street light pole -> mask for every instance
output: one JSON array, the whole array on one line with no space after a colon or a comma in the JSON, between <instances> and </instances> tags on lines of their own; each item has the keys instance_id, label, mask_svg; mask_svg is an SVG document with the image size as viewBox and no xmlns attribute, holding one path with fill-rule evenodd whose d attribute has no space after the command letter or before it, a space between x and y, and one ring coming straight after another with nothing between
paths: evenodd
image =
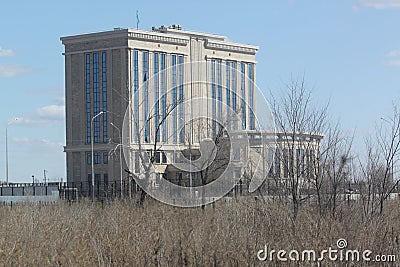
<instances>
[{"instance_id":1,"label":"street light pole","mask_svg":"<svg viewBox=\"0 0 400 267\"><path fill-rule=\"evenodd\" d=\"M119 148L120 165L120 175L121 197L122 199L123 193L123 182L122 159L122 134L119 128L116 126L111 122L111 126L112 126L118 130L119 134L120 141Z\"/></svg>"},{"instance_id":2,"label":"street light pole","mask_svg":"<svg viewBox=\"0 0 400 267\"><path fill-rule=\"evenodd\" d=\"M5 138L6 144L6 149L5 147L6 151L6 182L7 186L9 182L9 178L8 163L8 124L6 127L6 134Z\"/></svg>"},{"instance_id":3,"label":"street light pole","mask_svg":"<svg viewBox=\"0 0 400 267\"><path fill-rule=\"evenodd\" d=\"M103 114L104 112L105 111L100 111L97 115L93 116L91 120L91 169L92 175L91 179L92 185L92 200L94 201L95 196L94 195L94 190L95 184L94 179L95 181L94 168L94 135L93 122L95 118Z\"/></svg>"}]
</instances>

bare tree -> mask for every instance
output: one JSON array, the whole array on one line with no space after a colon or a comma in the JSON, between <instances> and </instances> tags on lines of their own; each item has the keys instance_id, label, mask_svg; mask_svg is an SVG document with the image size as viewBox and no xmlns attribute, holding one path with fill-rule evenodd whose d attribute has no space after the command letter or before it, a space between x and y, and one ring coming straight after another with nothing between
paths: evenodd
<instances>
[{"instance_id":1,"label":"bare tree","mask_svg":"<svg viewBox=\"0 0 400 267\"><path fill-rule=\"evenodd\" d=\"M315 183L320 213L321 215L326 208L331 211L332 216L335 216L337 209L339 197L345 186L350 180L351 153L353 138L351 137L346 137L339 128L338 123L332 127L328 126L320 157L320 165L321 167L318 174L315 179Z\"/></svg>"},{"instance_id":2,"label":"bare tree","mask_svg":"<svg viewBox=\"0 0 400 267\"><path fill-rule=\"evenodd\" d=\"M287 155L281 156L279 154L274 156L288 159L285 167L288 174L286 181L288 184L288 188L292 205L293 217L296 219L301 203L305 198L301 194L300 189L307 181L305 174L306 169L304 163L304 161L307 156L305 152L310 144L306 137L308 133L322 133L326 125L327 105L321 108L316 108L311 105L311 93L307 88L304 79L292 79L286 86L285 94L278 100L273 97L272 106L272 110L275 120L276 130L282 134L282 139L278 141L281 146L288 150ZM283 158L283 163L287 160ZM279 149L277 153L283 150Z\"/></svg>"},{"instance_id":3,"label":"bare tree","mask_svg":"<svg viewBox=\"0 0 400 267\"><path fill-rule=\"evenodd\" d=\"M134 154L135 160L139 162L140 173L144 175L141 176L129 169L125 170L128 173L134 178L141 180L141 191L139 200L139 204L143 205L147 194L146 191L150 185L151 177L154 172L152 168L156 159L156 154L163 150L163 142L160 142L159 134L163 126L171 115L184 100L184 98L180 97L168 103L164 103L166 111L162 112L157 111L154 107L150 110L146 118L141 121L139 121L130 100L129 109L130 113L128 118L130 126L134 127L134 148L130 147L131 159ZM145 127L149 127L153 124L154 133L152 136L151 140L143 140ZM160 105L160 101L165 95L155 102ZM143 100L139 105L140 108L143 104Z\"/></svg>"},{"instance_id":4,"label":"bare tree","mask_svg":"<svg viewBox=\"0 0 400 267\"><path fill-rule=\"evenodd\" d=\"M390 197L390 195L396 188L399 185L400 179L395 177L395 166L399 163L400 147L400 114L397 106L393 105L393 114L389 119L381 118L382 122L376 128L376 137L375 142L370 141L365 143L368 151L365 163L360 162L360 166L364 177L364 196L363 201L365 214L379 212L379 214L383 214L385 201Z\"/></svg>"},{"instance_id":5,"label":"bare tree","mask_svg":"<svg viewBox=\"0 0 400 267\"><path fill-rule=\"evenodd\" d=\"M398 184L400 180L399 179L395 180L394 173L394 166L398 163L399 159L400 147L400 114L397 106L393 106L393 115L389 120L382 118L383 121L389 124L389 132L384 131L382 127L378 129L377 137L377 141L378 145L383 157L383 175L380 181L379 192L379 213L383 214L384 202L390 195Z\"/></svg>"}]
</instances>

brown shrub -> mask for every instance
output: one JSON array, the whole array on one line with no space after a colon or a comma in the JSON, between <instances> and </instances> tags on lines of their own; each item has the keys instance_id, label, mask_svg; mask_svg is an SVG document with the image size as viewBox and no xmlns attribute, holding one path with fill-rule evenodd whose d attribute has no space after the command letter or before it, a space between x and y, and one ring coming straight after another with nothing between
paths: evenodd
<instances>
[{"instance_id":1,"label":"brown shrub","mask_svg":"<svg viewBox=\"0 0 400 267\"><path fill-rule=\"evenodd\" d=\"M321 217L313 207L309 206L302 207L295 222L291 221L290 207L273 202L245 198L238 200L223 199L212 205L207 206L204 210L200 208L181 208L168 206L152 200L147 201L142 209L131 201L116 201L105 204L87 202L73 203L59 202L53 205L39 205L4 206L0 207L0 263L5 266L265 266L272 263L258 261L256 254L265 245L272 249L298 250L311 249L318 251L336 246L336 241L340 238L345 238L350 249L368 249L381 254L398 254L400 233L399 224L399 201L395 200L388 204L385 216L380 216L367 220L363 219L361 208L358 204L344 205L336 219L328 216ZM293 266L311 266L310 262L297 263L291 262ZM274 266L289 266L290 262L283 263L275 262ZM341 264L328 262L328 266Z\"/></svg>"}]
</instances>

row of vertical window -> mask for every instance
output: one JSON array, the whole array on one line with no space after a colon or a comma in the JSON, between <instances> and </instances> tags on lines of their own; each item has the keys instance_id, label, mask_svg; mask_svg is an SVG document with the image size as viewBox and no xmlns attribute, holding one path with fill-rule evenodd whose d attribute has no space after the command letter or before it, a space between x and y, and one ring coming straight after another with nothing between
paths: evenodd
<instances>
[{"instance_id":1,"label":"row of vertical window","mask_svg":"<svg viewBox=\"0 0 400 267\"><path fill-rule=\"evenodd\" d=\"M134 50L132 62L133 76L134 106L134 140L137 142L142 129L138 119L140 110L144 119L143 132L143 136L144 142L151 142L152 135L157 141L167 142L167 120L163 119L167 117L167 100L166 96L167 92L166 67L166 53L153 52L153 66L154 106L154 114L149 114L149 86L148 82L149 78L149 51L144 51ZM171 74L172 90L171 88L172 101L171 105L172 111L172 138L174 143L178 142L179 135L179 142L184 142L184 129L183 106L175 108L184 97L183 82L183 55L171 54ZM151 133L150 124L150 118L154 119L153 128L154 134ZM141 73L139 70L139 56L141 56L142 63L141 66ZM142 84L142 94L139 93L139 88ZM139 78L139 72L143 76ZM178 135L178 127L180 130Z\"/></svg>"},{"instance_id":2,"label":"row of vertical window","mask_svg":"<svg viewBox=\"0 0 400 267\"><path fill-rule=\"evenodd\" d=\"M153 52L154 96L154 117L149 115L149 85L147 82L149 79L149 51L144 51L134 50L132 63L133 75L134 105L134 140L137 141L143 129L144 142L151 142L151 136L157 141L167 142L167 120L161 119L167 117L166 88L166 53ZM255 129L255 120L252 108L254 107L254 63L240 63L240 70L241 120L242 129ZM218 110L216 105L217 101L213 101L212 106L212 116L220 120L222 116L222 90L222 60L218 59L211 59L212 98L218 100ZM184 95L183 84L183 56L171 54L171 79L172 87L171 91L172 101L171 106L176 105L183 100ZM237 72L236 74L237 63L233 61L226 61L226 104L232 107L233 110L237 110ZM178 105L178 108L172 110L172 139L173 143L184 142L185 134L183 105ZM144 125L139 125L139 113L141 110L144 120ZM150 117L154 120L153 127L154 135L150 134ZM216 133L216 120L212 121L212 130L214 137ZM138 91L141 83L143 83L142 92L140 96ZM139 71L139 56L141 56L141 63L142 72ZM247 90L246 76L249 81ZM249 121L247 121L247 112L249 112ZM251 106L248 110L246 106ZM142 108L138 107L142 104ZM236 128L235 124L232 128Z\"/></svg>"},{"instance_id":3,"label":"row of vertical window","mask_svg":"<svg viewBox=\"0 0 400 267\"><path fill-rule=\"evenodd\" d=\"M94 164L108 164L109 159L109 155L108 152L94 152ZM91 153L87 153L86 156L86 161L88 165L91 165L92 163L92 155Z\"/></svg>"},{"instance_id":4,"label":"row of vertical window","mask_svg":"<svg viewBox=\"0 0 400 267\"><path fill-rule=\"evenodd\" d=\"M101 110L106 111L107 109L107 56L106 52L98 53L85 54L85 84L86 106L86 120L87 125L86 130L86 142L91 144L92 132L92 118L98 114ZM105 143L108 141L107 134L107 113L103 112L101 120L100 115L93 120L93 140L96 144L101 142ZM101 53L101 73L100 70L100 60L99 56ZM101 139L101 126L102 128L103 135ZM100 74L101 76L101 87L100 84Z\"/></svg>"},{"instance_id":5,"label":"row of vertical window","mask_svg":"<svg viewBox=\"0 0 400 267\"><path fill-rule=\"evenodd\" d=\"M254 107L254 63L247 63L248 69L248 85L249 87L246 91L246 63L240 63L240 84L241 106L240 112L241 114L241 121L242 131L248 128L251 130L255 130L255 118L253 109ZM216 118L220 121L222 117L222 70L222 60L218 59L211 59L211 96L214 101L212 103L212 117ZM237 109L237 73L236 74L237 63L233 61L226 61L225 85L226 87L226 105L236 111ZM212 122L212 133L214 137L217 129L217 124L214 119ZM247 113L246 109L249 105L249 127L247 124ZM246 94L248 90L248 102L246 105ZM236 129L237 127L234 122L231 128ZM227 118L229 118L229 109L227 113ZM218 115L217 112L217 101L218 99Z\"/></svg>"},{"instance_id":6,"label":"row of vertical window","mask_svg":"<svg viewBox=\"0 0 400 267\"><path fill-rule=\"evenodd\" d=\"M291 176L295 175L299 177L311 177L314 173L315 167L315 151L311 149L295 149L295 155L292 149L276 149L268 149L267 151L268 173L268 177L283 178L289 178L289 174Z\"/></svg>"}]
</instances>

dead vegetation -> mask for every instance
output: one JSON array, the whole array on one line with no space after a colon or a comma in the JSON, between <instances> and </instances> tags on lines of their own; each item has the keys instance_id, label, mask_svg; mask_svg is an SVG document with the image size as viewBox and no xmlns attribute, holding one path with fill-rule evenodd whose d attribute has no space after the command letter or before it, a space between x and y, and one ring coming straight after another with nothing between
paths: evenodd
<instances>
[{"instance_id":1,"label":"dead vegetation","mask_svg":"<svg viewBox=\"0 0 400 267\"><path fill-rule=\"evenodd\" d=\"M336 217L329 215L321 216L313 204L303 205L299 211L295 224L291 219L291 206L249 197L240 199L223 199L212 205L208 205L204 210L200 208L180 208L168 206L149 199L142 208L131 201L117 201L105 204L86 202L74 203L60 202L54 205L40 206L0 206L0 261L2 266L263 266L272 265L277 266L281 263L261 262L257 259L257 252L266 245L272 249L298 250L313 249L317 251L336 246L336 242L340 237L347 240L349 249L371 250L375 254L395 254L400 257L399 200L391 200L385 207L385 213L366 219L362 215L362 206L356 203L342 203ZM292 262L293 266L311 266L310 262ZM280 266L289 266L289 261ZM328 262L328 266L333 266L332 262Z\"/></svg>"}]
</instances>

